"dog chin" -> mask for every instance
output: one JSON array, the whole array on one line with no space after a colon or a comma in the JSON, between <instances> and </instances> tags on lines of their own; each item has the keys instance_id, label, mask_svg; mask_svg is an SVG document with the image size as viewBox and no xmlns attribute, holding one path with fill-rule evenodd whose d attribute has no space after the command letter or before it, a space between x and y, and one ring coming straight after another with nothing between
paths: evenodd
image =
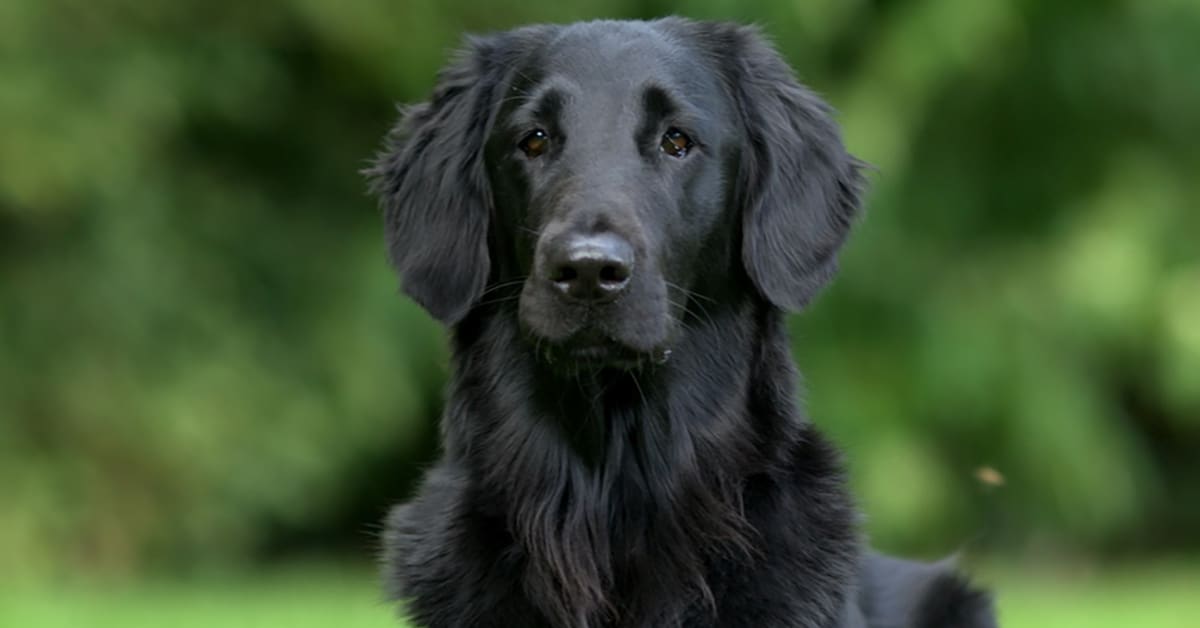
<instances>
[{"instance_id":1,"label":"dog chin","mask_svg":"<svg viewBox=\"0 0 1200 628\"><path fill-rule=\"evenodd\" d=\"M570 372L615 370L616 371L636 371L662 365L668 361L671 354L670 349L655 349L648 351L637 351L615 342L604 342L596 344L584 343L570 343L552 346L544 357L559 369Z\"/></svg>"},{"instance_id":2,"label":"dog chin","mask_svg":"<svg viewBox=\"0 0 1200 628\"><path fill-rule=\"evenodd\" d=\"M583 328L562 340L552 340L535 334L531 340L539 358L556 370L568 374L605 371L636 371L666 364L670 360L671 350L664 344L656 343L644 346L639 343L615 338L596 328Z\"/></svg>"}]
</instances>

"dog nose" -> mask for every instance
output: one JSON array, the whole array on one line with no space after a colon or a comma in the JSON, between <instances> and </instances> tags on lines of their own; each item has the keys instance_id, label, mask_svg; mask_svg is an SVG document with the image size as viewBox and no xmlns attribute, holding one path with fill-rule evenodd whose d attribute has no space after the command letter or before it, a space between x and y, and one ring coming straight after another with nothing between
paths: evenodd
<instances>
[{"instance_id":1,"label":"dog nose","mask_svg":"<svg viewBox=\"0 0 1200 628\"><path fill-rule=\"evenodd\" d=\"M615 298L628 284L633 270L634 254L631 244L611 232L591 235L569 237L548 260L549 278L553 286L563 294L579 301L602 302Z\"/></svg>"}]
</instances>

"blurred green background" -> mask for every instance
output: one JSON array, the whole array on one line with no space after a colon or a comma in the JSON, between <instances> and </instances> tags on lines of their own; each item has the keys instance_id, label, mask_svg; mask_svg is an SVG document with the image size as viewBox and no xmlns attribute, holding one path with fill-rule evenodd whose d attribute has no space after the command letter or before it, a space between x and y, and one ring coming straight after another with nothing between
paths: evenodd
<instances>
[{"instance_id":1,"label":"blurred green background","mask_svg":"<svg viewBox=\"0 0 1200 628\"><path fill-rule=\"evenodd\" d=\"M676 2L622 0L151 2L140 0L5 0L0 12L0 626L394 625L370 574L378 521L432 457L446 363L443 332L400 295L384 259L379 216L358 173L395 117L394 103L420 100L464 32L494 30L529 22L677 14L759 22L805 80L839 109L850 149L876 166L868 216L847 248L840 280L792 326L812 416L846 449L873 543L889 551L929 557L960 551L998 591L1006 626L1195 626L1200 588L1200 14L1198 0L704 0Z\"/></svg>"}]
</instances>

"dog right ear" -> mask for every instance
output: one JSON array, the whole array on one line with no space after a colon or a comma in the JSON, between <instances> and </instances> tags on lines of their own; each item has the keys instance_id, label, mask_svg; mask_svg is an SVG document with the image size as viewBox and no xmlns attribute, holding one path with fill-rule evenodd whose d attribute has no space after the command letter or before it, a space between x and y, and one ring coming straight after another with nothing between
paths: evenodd
<instances>
[{"instance_id":1,"label":"dog right ear","mask_svg":"<svg viewBox=\"0 0 1200 628\"><path fill-rule=\"evenodd\" d=\"M399 273L402 290L444 324L453 325L460 321L484 292L490 270L488 231L492 200L484 162L484 146L496 114L498 85L503 75L498 38L470 39L455 61L442 70L430 101L402 109L400 120L387 136L383 149L367 172L373 193L378 196L384 217L389 259Z\"/></svg>"}]
</instances>

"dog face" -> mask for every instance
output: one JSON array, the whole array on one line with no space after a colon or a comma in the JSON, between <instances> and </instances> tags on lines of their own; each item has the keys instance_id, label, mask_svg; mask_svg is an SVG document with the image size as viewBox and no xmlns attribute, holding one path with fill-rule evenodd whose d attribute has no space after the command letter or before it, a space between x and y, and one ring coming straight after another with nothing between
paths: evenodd
<instances>
[{"instance_id":1,"label":"dog face","mask_svg":"<svg viewBox=\"0 0 1200 628\"><path fill-rule=\"evenodd\" d=\"M372 171L387 219L391 255L407 292L444 322L454 325L481 303L515 303L515 316L533 344L565 367L626 368L664 359L696 311L748 295L780 308L801 308L834 271L836 253L853 219L861 185L858 163L845 152L825 105L792 78L791 71L755 31L740 26L672 20L532 27L472 42L462 59L445 70L432 100L409 110Z\"/></svg>"},{"instance_id":2,"label":"dog face","mask_svg":"<svg viewBox=\"0 0 1200 628\"><path fill-rule=\"evenodd\" d=\"M524 328L570 365L583 360L608 365L634 365L644 356L663 356L678 328L695 272L704 272L700 253L715 231L728 229L726 171L738 138L732 103L723 95L718 76L697 57L676 54L676 43L637 23L621 30L580 28L566 31L519 67L489 139L488 163L498 218L496 246L510 248L496 253L515 261L514 275L525 277L519 300L519 319ZM714 272L727 273L720 260L710 259Z\"/></svg>"}]
</instances>

